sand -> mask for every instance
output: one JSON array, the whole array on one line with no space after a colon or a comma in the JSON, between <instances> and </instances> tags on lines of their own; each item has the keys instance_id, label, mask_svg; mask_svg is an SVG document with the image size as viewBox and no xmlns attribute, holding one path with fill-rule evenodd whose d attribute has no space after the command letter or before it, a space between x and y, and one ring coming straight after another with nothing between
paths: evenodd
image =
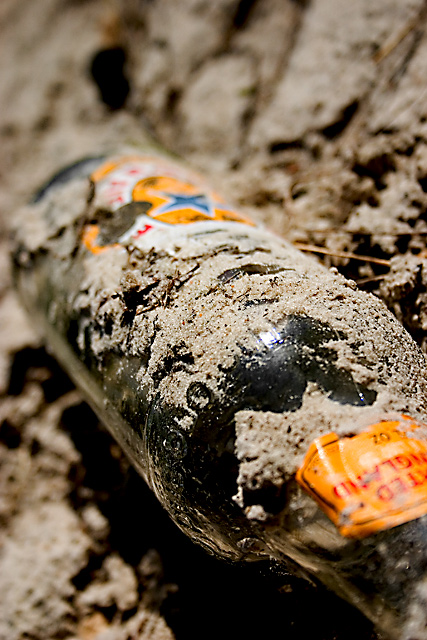
<instances>
[{"instance_id":1,"label":"sand","mask_svg":"<svg viewBox=\"0 0 427 640\"><path fill-rule=\"evenodd\" d=\"M285 578L278 570L261 577L256 568L235 569L202 555L175 530L108 435L102 429L50 355L17 300L10 280L8 230L15 213L50 174L68 162L127 142L144 141L147 128L163 144L205 172L228 199L289 240L318 245L329 252L322 260L383 300L425 351L426 260L424 254L426 195L426 139L424 2L388 1L375 9L365 0L352 7L331 0L306 3L254 2L180 3L179 10L164 3L86 3L43 0L43 12L33 2L2 2L1 36L5 53L1 61L2 211L0 335L1 441L1 635L6 638L185 638L217 636L228 616L229 635L274 637L279 629L291 638L315 632L318 638L375 638L369 624L331 595L291 578L284 590ZM89 71L94 55L104 48L124 48L130 93L119 108L106 105ZM241 485L259 477L259 467L283 481L283 460L254 460L241 466ZM259 445L256 414L241 416L240 425L251 423L254 442ZM179 321L169 308L163 310L169 332ZM346 250L368 258L342 259L333 255ZM243 293L248 275L232 283ZM197 326L192 339L203 341L202 326ZM403 361L400 385L409 377ZM164 349L158 335L158 362ZM121 285L131 291L133 284L129 279ZM359 295L343 283L351 298Z\"/></svg>"}]
</instances>

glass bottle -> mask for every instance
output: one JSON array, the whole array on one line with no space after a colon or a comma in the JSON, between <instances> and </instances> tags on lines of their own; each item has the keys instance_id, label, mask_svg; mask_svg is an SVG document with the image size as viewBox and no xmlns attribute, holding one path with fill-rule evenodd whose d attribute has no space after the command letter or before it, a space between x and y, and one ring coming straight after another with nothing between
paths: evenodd
<instances>
[{"instance_id":1,"label":"glass bottle","mask_svg":"<svg viewBox=\"0 0 427 640\"><path fill-rule=\"evenodd\" d=\"M58 173L17 216L14 237L14 273L22 299L55 354L180 528L209 551L233 560L277 559L294 572L320 581L359 608L393 638L427 638L427 426L427 385L424 356L412 339L381 302L236 211L190 168L150 147L107 157L87 158Z\"/></svg>"}]
</instances>

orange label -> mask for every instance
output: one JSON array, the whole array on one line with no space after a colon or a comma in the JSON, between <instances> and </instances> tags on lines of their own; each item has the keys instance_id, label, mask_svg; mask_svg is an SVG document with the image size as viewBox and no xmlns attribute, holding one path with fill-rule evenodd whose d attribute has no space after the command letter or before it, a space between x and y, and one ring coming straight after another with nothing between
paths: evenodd
<instances>
[{"instance_id":1,"label":"orange label","mask_svg":"<svg viewBox=\"0 0 427 640\"><path fill-rule=\"evenodd\" d=\"M420 425L403 416L401 420L385 421L372 425L365 431L352 437L339 438L335 433L330 433L315 440L310 447L303 464L296 474L297 481L315 500L337 527L343 536L361 538L420 517L427 513L427 440L416 439L414 431Z\"/></svg>"},{"instance_id":2,"label":"orange label","mask_svg":"<svg viewBox=\"0 0 427 640\"><path fill-rule=\"evenodd\" d=\"M83 244L93 253L100 253L103 249L118 246L125 241L150 236L154 232L164 232L173 227L189 226L201 222L219 223L230 222L256 226L250 219L233 210L215 191L211 189L199 175L178 164L163 158L139 156L126 156L106 162L90 176L95 188L95 203L98 209L114 212L115 218L120 217L120 209L129 205L133 205L135 213L134 219L129 219L129 227L116 237L114 242L109 242L104 245L100 236L102 229L89 224L83 233ZM111 219L104 224L115 222ZM125 215L129 216L129 209Z\"/></svg>"}]
</instances>

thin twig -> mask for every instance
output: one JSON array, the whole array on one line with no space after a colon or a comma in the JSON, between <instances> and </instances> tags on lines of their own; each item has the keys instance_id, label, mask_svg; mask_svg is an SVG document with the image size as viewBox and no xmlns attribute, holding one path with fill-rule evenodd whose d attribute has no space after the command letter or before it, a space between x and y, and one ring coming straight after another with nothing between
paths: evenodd
<instances>
[{"instance_id":1,"label":"thin twig","mask_svg":"<svg viewBox=\"0 0 427 640\"><path fill-rule=\"evenodd\" d=\"M373 57L373 61L378 64L390 54L406 37L410 33L414 30L417 25L417 20L412 19L400 32L393 36L381 46L379 50L375 53Z\"/></svg>"},{"instance_id":2,"label":"thin twig","mask_svg":"<svg viewBox=\"0 0 427 640\"><path fill-rule=\"evenodd\" d=\"M294 246L300 250L310 252L323 254L328 255L335 257L353 259L377 264L386 266L390 266L390 260L360 255L345 251L332 251L328 249L314 245L297 242L293 242Z\"/></svg>"},{"instance_id":3,"label":"thin twig","mask_svg":"<svg viewBox=\"0 0 427 640\"><path fill-rule=\"evenodd\" d=\"M383 231L373 232L359 231L341 228L330 227L325 229L306 229L302 228L301 230L313 233L317 235L319 234L326 235L344 233L351 235L355 235L371 237L371 236L392 237L400 237L409 236L413 237L418 236L423 236L427 235L427 231L416 231L394 232L393 231L387 232Z\"/></svg>"},{"instance_id":4,"label":"thin twig","mask_svg":"<svg viewBox=\"0 0 427 640\"><path fill-rule=\"evenodd\" d=\"M378 275L376 276L368 277L356 280L356 285L361 286L369 283L383 280L385 276L383 275Z\"/></svg>"}]
</instances>

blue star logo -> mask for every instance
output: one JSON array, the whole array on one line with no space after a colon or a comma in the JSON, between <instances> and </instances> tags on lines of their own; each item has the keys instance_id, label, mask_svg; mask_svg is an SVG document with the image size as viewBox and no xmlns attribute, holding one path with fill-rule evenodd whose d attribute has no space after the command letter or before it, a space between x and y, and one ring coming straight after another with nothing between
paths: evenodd
<instances>
[{"instance_id":1,"label":"blue star logo","mask_svg":"<svg viewBox=\"0 0 427 640\"><path fill-rule=\"evenodd\" d=\"M183 209L192 209L209 216L213 217L213 213L209 202L205 195L202 194L193 196L189 195L183 195L165 192L161 194L167 197L171 200L156 210L156 215Z\"/></svg>"}]
</instances>

